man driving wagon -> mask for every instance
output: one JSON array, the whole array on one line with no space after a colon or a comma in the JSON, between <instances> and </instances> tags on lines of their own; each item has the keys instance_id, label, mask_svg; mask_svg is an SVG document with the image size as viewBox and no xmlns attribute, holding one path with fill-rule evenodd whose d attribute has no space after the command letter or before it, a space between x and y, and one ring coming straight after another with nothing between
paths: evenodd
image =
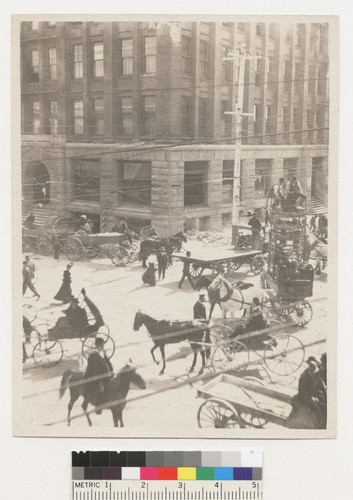
<instances>
[{"instance_id":1,"label":"man driving wagon","mask_svg":"<svg viewBox=\"0 0 353 500\"><path fill-rule=\"evenodd\" d=\"M84 337L98 331L104 324L103 318L100 312L93 302L87 297L85 289L82 288L81 293L83 296L83 302L95 321L89 321L86 310L85 308L79 305L79 299L72 297L69 308L63 311L65 316L59 318L53 328L48 330L49 337L53 339L74 338Z\"/></svg>"}]
</instances>

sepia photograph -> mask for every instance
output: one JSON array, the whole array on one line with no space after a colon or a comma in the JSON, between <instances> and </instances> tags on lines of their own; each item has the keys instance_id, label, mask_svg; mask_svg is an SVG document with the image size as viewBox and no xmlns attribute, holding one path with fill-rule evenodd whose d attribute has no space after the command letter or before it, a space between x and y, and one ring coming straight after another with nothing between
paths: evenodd
<instances>
[{"instance_id":1,"label":"sepia photograph","mask_svg":"<svg viewBox=\"0 0 353 500\"><path fill-rule=\"evenodd\" d=\"M12 26L13 219L13 433L18 436L237 438L333 438L336 434L336 291L338 107L338 19L332 16L32 15L14 15Z\"/></svg>"}]
</instances>

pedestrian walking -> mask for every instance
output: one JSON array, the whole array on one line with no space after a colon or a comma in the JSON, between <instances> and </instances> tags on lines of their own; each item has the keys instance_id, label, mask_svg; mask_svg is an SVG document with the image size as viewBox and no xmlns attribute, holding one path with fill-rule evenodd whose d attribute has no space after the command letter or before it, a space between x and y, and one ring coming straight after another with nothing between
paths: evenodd
<instances>
[{"instance_id":1,"label":"pedestrian walking","mask_svg":"<svg viewBox=\"0 0 353 500\"><path fill-rule=\"evenodd\" d=\"M253 250L261 250L261 247L260 232L263 228L260 220L257 213L255 211L254 214L250 219L248 223L249 226L251 227L253 240Z\"/></svg>"},{"instance_id":2,"label":"pedestrian walking","mask_svg":"<svg viewBox=\"0 0 353 500\"><path fill-rule=\"evenodd\" d=\"M181 289L185 278L187 278L192 288L194 289L194 284L192 278L190 274L190 262L191 252L187 251L186 254L186 258L184 259L183 266L183 273L179 283L177 287Z\"/></svg>"},{"instance_id":3,"label":"pedestrian walking","mask_svg":"<svg viewBox=\"0 0 353 500\"><path fill-rule=\"evenodd\" d=\"M32 261L30 256L26 254L24 263L25 262L29 270L29 272L31 280L33 280L35 279L35 275L36 267L34 263Z\"/></svg>"},{"instance_id":4,"label":"pedestrian walking","mask_svg":"<svg viewBox=\"0 0 353 500\"><path fill-rule=\"evenodd\" d=\"M316 228L316 215L313 215L310 220L309 226L309 230L312 232L315 232Z\"/></svg>"},{"instance_id":5,"label":"pedestrian walking","mask_svg":"<svg viewBox=\"0 0 353 500\"><path fill-rule=\"evenodd\" d=\"M164 247L160 247L159 251L157 255L158 265L158 275L159 279L163 279L165 278L165 274L168 262L168 256Z\"/></svg>"},{"instance_id":6,"label":"pedestrian walking","mask_svg":"<svg viewBox=\"0 0 353 500\"><path fill-rule=\"evenodd\" d=\"M53 299L61 301L64 303L69 303L72 297L71 280L71 269L73 265L72 263L68 263L65 270L63 276L62 284L58 292Z\"/></svg>"},{"instance_id":7,"label":"pedestrian walking","mask_svg":"<svg viewBox=\"0 0 353 500\"><path fill-rule=\"evenodd\" d=\"M146 284L153 286L156 286L156 278L155 274L157 269L158 263L156 252L155 250L152 250L146 262L147 264L147 269L143 275L142 276L142 281Z\"/></svg>"},{"instance_id":8,"label":"pedestrian walking","mask_svg":"<svg viewBox=\"0 0 353 500\"><path fill-rule=\"evenodd\" d=\"M35 297L37 297L37 301L40 297L40 296L37 291L32 282L33 277L33 271L30 266L29 267L25 259L23 263L23 295L25 295L27 288L28 288L33 292Z\"/></svg>"}]
</instances>

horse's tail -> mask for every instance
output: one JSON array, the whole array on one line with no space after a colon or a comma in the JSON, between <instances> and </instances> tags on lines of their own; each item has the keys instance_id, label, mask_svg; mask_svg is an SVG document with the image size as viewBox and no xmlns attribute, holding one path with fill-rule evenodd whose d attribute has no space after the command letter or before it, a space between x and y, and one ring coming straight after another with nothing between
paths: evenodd
<instances>
[{"instance_id":1,"label":"horse's tail","mask_svg":"<svg viewBox=\"0 0 353 500\"><path fill-rule=\"evenodd\" d=\"M207 328L205 332L205 343L208 344L205 348L206 358L209 359L210 357L211 348L210 343L211 345L210 332L210 328Z\"/></svg>"},{"instance_id":2,"label":"horse's tail","mask_svg":"<svg viewBox=\"0 0 353 500\"><path fill-rule=\"evenodd\" d=\"M64 395L68 387L68 383L71 377L74 373L74 372L70 370L66 370L63 375L62 379L61 380L59 392L59 399L61 399Z\"/></svg>"}]
</instances>

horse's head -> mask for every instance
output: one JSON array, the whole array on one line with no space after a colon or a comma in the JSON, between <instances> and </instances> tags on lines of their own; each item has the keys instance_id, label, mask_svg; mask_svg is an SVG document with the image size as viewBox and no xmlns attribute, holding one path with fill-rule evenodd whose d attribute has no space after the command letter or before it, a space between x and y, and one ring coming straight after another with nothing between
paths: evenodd
<instances>
[{"instance_id":1,"label":"horse's head","mask_svg":"<svg viewBox=\"0 0 353 500\"><path fill-rule=\"evenodd\" d=\"M182 231L181 230L178 234L178 236L180 236L183 242L187 242L187 238L186 234Z\"/></svg>"},{"instance_id":2,"label":"horse's head","mask_svg":"<svg viewBox=\"0 0 353 500\"><path fill-rule=\"evenodd\" d=\"M221 288L223 278L221 274L219 274L212 282L209 286L208 289L208 291L212 293L213 292Z\"/></svg>"},{"instance_id":3,"label":"horse's head","mask_svg":"<svg viewBox=\"0 0 353 500\"><path fill-rule=\"evenodd\" d=\"M144 379L137 373L137 367L132 364L127 364L120 370L119 375L122 375L120 376L127 379L127 380L130 384L134 384L137 388L142 389L146 389L146 383Z\"/></svg>"},{"instance_id":4,"label":"horse's head","mask_svg":"<svg viewBox=\"0 0 353 500\"><path fill-rule=\"evenodd\" d=\"M134 331L138 331L144 323L144 316L143 314L140 310L136 312L134 320L133 327Z\"/></svg>"}]
</instances>

